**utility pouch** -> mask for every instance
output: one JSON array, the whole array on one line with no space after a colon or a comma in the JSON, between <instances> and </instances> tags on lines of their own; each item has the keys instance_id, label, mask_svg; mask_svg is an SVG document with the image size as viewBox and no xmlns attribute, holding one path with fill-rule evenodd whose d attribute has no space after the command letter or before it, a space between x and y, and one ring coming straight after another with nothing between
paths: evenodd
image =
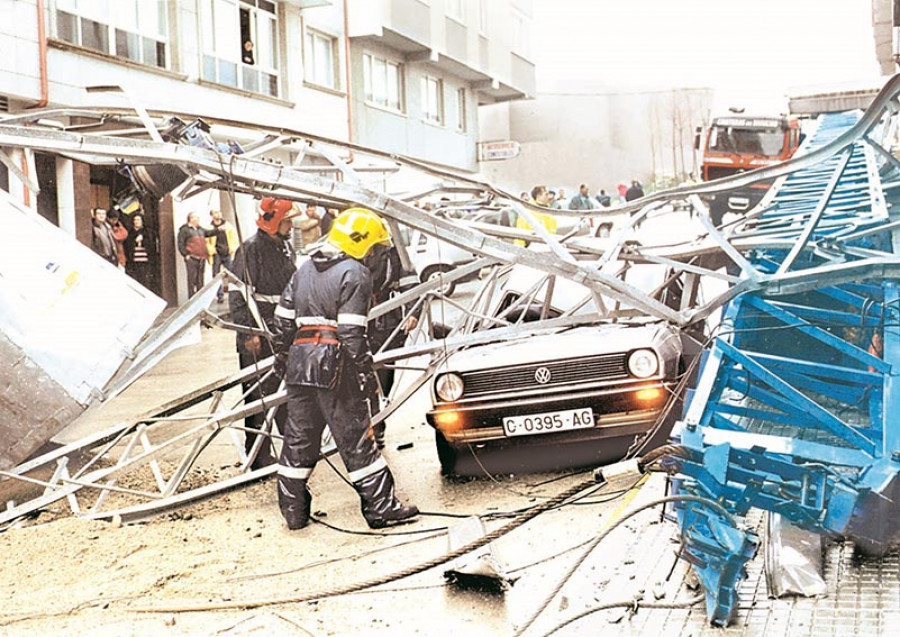
<instances>
[{"instance_id":1,"label":"utility pouch","mask_svg":"<svg viewBox=\"0 0 900 637\"><path fill-rule=\"evenodd\" d=\"M333 389L337 384L341 367L340 344L337 338L337 327L326 325L309 325L299 328L291 345L285 381L289 385L297 385L327 389Z\"/></svg>"}]
</instances>

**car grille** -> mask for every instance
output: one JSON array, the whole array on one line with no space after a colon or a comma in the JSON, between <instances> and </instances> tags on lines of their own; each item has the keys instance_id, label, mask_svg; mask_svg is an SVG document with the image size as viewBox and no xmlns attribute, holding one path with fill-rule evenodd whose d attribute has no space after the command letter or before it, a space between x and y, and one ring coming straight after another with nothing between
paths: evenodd
<instances>
[{"instance_id":1,"label":"car grille","mask_svg":"<svg viewBox=\"0 0 900 637\"><path fill-rule=\"evenodd\" d=\"M470 398L482 395L548 388L578 383L611 381L629 378L626 367L626 353L616 353L506 368L498 368L462 374L465 389L464 398ZM540 383L535 379L536 371L543 367L550 371L550 382Z\"/></svg>"}]
</instances>

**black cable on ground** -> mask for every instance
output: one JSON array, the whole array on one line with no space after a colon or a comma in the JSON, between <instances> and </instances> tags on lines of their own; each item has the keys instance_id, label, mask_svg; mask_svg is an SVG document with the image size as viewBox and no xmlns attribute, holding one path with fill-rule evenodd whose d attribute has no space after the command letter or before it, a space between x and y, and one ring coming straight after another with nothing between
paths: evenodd
<instances>
[{"instance_id":1,"label":"black cable on ground","mask_svg":"<svg viewBox=\"0 0 900 637\"><path fill-rule=\"evenodd\" d=\"M420 511L420 516L445 517L463 519L477 515L484 519L493 519L509 517L514 517L537 506L537 504L506 512L493 512L485 514L478 514ZM332 525L314 517L313 520L327 527L340 532L351 534L380 536L393 535L416 534L428 531L421 531L390 533L382 533L362 531L355 531ZM333 462L326 456L321 457L344 483L351 487L355 487ZM545 496L530 496L512 491L516 496L534 498ZM591 495L586 494L578 499ZM601 483L597 488L603 488ZM573 504L578 503L576 498ZM442 527L445 531L447 527Z\"/></svg>"},{"instance_id":2,"label":"black cable on ground","mask_svg":"<svg viewBox=\"0 0 900 637\"><path fill-rule=\"evenodd\" d=\"M313 516L310 520L327 528L344 534L381 537L386 537L410 535L419 535L431 533L442 533L447 531L447 527L437 527L407 531L398 531L387 533L368 531L362 531L340 527Z\"/></svg>"},{"instance_id":3,"label":"black cable on ground","mask_svg":"<svg viewBox=\"0 0 900 637\"><path fill-rule=\"evenodd\" d=\"M317 593L288 597L251 600L176 606L142 607L126 609L136 612L147 613L170 612L200 612L231 609L248 609L281 604L299 603L332 597L356 592L408 577L454 560L489 543L521 526L543 512L563 502L597 482L591 479L574 486L552 499L545 502L501 527L451 552L415 566L410 567L394 573L357 583L324 590Z\"/></svg>"},{"instance_id":4,"label":"black cable on ground","mask_svg":"<svg viewBox=\"0 0 900 637\"><path fill-rule=\"evenodd\" d=\"M696 502L712 508L728 519L731 524L737 526L733 517L721 504L707 498L687 494L663 497L638 506L617 520L591 541L585 551L560 580L552 591L538 607L531 617L514 633L513 637L520 637L534 622L537 618L549 605L562 588L595 548L613 531L626 521L643 511L653 507L671 502Z\"/></svg>"}]
</instances>

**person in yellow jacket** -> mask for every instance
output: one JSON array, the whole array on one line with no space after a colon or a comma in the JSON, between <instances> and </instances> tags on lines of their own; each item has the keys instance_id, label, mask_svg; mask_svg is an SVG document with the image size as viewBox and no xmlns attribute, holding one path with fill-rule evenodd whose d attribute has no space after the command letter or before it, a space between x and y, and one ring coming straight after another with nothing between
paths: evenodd
<instances>
[{"instance_id":1,"label":"person in yellow jacket","mask_svg":"<svg viewBox=\"0 0 900 637\"><path fill-rule=\"evenodd\" d=\"M221 211L213 209L210 213L212 226L215 233L208 236L206 240L210 263L212 267L212 275L216 276L223 267L230 270L235 252L240 244L238 235L235 226L223 218ZM217 291L217 300L220 304L224 299L224 294L228 291L227 282Z\"/></svg>"},{"instance_id":2,"label":"person in yellow jacket","mask_svg":"<svg viewBox=\"0 0 900 637\"><path fill-rule=\"evenodd\" d=\"M551 203L549 199L550 195L546 186L538 185L533 188L531 192L531 200L536 204L543 207L549 207ZM549 233L555 234L557 229L557 220L552 214L531 211ZM520 214L516 220L516 228L526 230L532 230L530 225ZM514 245L526 246L527 242L516 238Z\"/></svg>"}]
</instances>

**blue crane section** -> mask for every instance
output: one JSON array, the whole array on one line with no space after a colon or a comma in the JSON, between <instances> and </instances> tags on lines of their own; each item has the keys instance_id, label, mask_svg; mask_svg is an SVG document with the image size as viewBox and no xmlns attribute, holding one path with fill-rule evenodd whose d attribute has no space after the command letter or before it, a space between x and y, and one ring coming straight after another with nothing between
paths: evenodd
<instances>
[{"instance_id":1,"label":"blue crane section","mask_svg":"<svg viewBox=\"0 0 900 637\"><path fill-rule=\"evenodd\" d=\"M900 439L898 369L900 358L900 293L896 276L879 255L895 252L889 200L900 172L890 150L874 140L876 130L883 138L890 120L854 112L820 116L817 129L808 135L798 155L814 156L822 149L837 149L825 158L779 178L758 208L736 226L731 238L759 242L744 253L760 278L779 281L735 296L722 310L722 319L704 355L695 389L690 392L682 418L673 431L673 445L664 461L677 490L717 502L738 517L753 507L780 514L797 526L829 536L850 538L868 551L881 552L900 538ZM736 609L736 585L761 542L753 531L738 527L711 507L686 502L677 510L684 558L691 563L705 589L707 616L713 624L726 625ZM871 121L851 144L835 144L851 131L859 131L867 115Z\"/></svg>"}]
</instances>

